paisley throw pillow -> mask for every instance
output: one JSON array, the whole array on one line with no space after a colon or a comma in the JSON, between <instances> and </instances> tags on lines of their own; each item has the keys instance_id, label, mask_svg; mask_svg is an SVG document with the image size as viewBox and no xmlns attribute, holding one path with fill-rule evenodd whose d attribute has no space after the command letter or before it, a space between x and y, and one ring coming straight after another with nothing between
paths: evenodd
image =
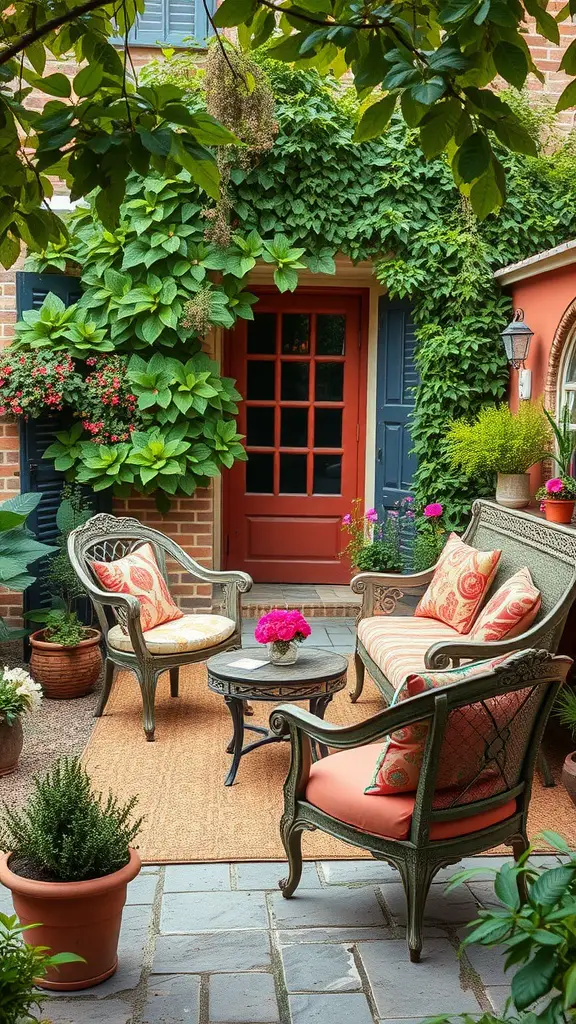
<instances>
[{"instance_id":1,"label":"paisley throw pillow","mask_svg":"<svg viewBox=\"0 0 576 1024\"><path fill-rule=\"evenodd\" d=\"M534 586L528 567L523 567L502 585L490 599L480 613L469 634L469 639L477 641L497 641L507 637L517 636L526 631L535 620L541 605L541 592Z\"/></svg>"},{"instance_id":2,"label":"paisley throw pillow","mask_svg":"<svg viewBox=\"0 0 576 1024\"><path fill-rule=\"evenodd\" d=\"M140 615L142 630L146 631L162 624L182 617L183 613L172 600L165 581L158 566L151 544L146 543L122 558L111 562L92 561L92 566L104 589L116 593L130 594L139 600L141 609Z\"/></svg>"},{"instance_id":3,"label":"paisley throw pillow","mask_svg":"<svg viewBox=\"0 0 576 1024\"><path fill-rule=\"evenodd\" d=\"M480 551L464 543L456 534L452 533L447 541L429 586L413 614L418 617L432 618L444 622L462 634L468 633L496 572L502 550Z\"/></svg>"}]
</instances>

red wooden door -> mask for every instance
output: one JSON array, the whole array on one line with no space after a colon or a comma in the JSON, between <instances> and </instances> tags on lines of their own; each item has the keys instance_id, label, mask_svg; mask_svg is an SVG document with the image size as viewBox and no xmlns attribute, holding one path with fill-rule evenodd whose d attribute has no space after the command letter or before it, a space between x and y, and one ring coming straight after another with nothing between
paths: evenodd
<instances>
[{"instance_id":1,"label":"red wooden door","mask_svg":"<svg viewBox=\"0 0 576 1024\"><path fill-rule=\"evenodd\" d=\"M237 463L227 475L225 534L226 565L247 571L256 582L305 583L344 583L350 580L349 564L339 556L344 544L340 521L360 491L360 470L363 439L361 400L361 296L350 292L324 293L301 291L293 295L265 294L259 300L253 321L241 321L229 339L230 369L245 400L241 403L239 429L246 437L248 463Z\"/></svg>"}]
</instances>

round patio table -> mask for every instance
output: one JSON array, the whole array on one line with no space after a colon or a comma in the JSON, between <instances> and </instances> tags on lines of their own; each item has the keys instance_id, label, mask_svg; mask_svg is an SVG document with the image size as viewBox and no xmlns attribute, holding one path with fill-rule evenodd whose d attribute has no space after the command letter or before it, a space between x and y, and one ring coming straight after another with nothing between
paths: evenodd
<instances>
[{"instance_id":1,"label":"round patio table","mask_svg":"<svg viewBox=\"0 0 576 1024\"><path fill-rule=\"evenodd\" d=\"M345 688L348 663L344 657L328 650L304 647L294 665L275 665L268 662L262 651L249 649L229 651L214 656L207 661L208 683L210 690L223 696L232 718L234 735L226 751L234 756L224 784L229 787L233 784L242 756L258 747L282 740L267 729L244 724L244 703L258 701L277 702L288 701L309 701L310 712L321 719L334 694ZM262 667L252 670L236 667L234 663L246 658L262 662ZM244 746L244 729L260 734L262 737ZM320 757L327 754L326 746L319 745Z\"/></svg>"}]
</instances>

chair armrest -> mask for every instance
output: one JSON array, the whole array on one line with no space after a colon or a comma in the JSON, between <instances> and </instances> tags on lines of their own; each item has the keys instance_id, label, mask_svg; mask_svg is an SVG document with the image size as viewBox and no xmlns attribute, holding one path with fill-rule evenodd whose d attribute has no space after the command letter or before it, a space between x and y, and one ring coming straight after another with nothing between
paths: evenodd
<instances>
[{"instance_id":1,"label":"chair armrest","mask_svg":"<svg viewBox=\"0 0 576 1024\"><path fill-rule=\"evenodd\" d=\"M101 590L85 577L82 581L90 597L96 605L96 610L103 634L106 640L110 628L105 616L98 606L107 606L122 609L126 619L126 626L132 645L134 653L140 661L151 657L144 641L140 619L141 608L139 600L131 595Z\"/></svg>"},{"instance_id":2,"label":"chair armrest","mask_svg":"<svg viewBox=\"0 0 576 1024\"><path fill-rule=\"evenodd\" d=\"M435 566L418 573L402 575L390 573L363 572L353 577L350 586L354 593L363 595L363 599L359 619L374 615L375 604L385 615L393 614L398 600L402 598L405 592L414 589L422 588L430 583L436 567Z\"/></svg>"},{"instance_id":3,"label":"chair armrest","mask_svg":"<svg viewBox=\"0 0 576 1024\"><path fill-rule=\"evenodd\" d=\"M298 732L311 739L337 749L351 749L384 738L392 732L420 720L431 712L433 692L426 692L392 707L387 708L376 715L352 726L341 726L328 722L293 704L283 704L274 709L270 717L270 728L275 735L286 739L291 733ZM429 705L425 711L423 704Z\"/></svg>"},{"instance_id":4,"label":"chair armrest","mask_svg":"<svg viewBox=\"0 0 576 1024\"><path fill-rule=\"evenodd\" d=\"M548 615L540 623L524 633L512 638L495 641L466 641L465 636L460 640L446 640L435 643L427 651L425 657L425 668L432 670L442 670L453 666L457 667L462 659L467 661L474 660L485 660L518 651L539 647L539 641L549 634L555 623L550 621L552 616Z\"/></svg>"}]
</instances>

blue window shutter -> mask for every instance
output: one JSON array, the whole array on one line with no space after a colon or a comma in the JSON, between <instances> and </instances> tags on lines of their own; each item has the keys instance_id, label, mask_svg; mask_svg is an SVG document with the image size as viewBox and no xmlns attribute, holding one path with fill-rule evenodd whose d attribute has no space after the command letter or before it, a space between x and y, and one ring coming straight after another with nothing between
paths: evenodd
<instances>
[{"instance_id":1,"label":"blue window shutter","mask_svg":"<svg viewBox=\"0 0 576 1024\"><path fill-rule=\"evenodd\" d=\"M42 458L45 451L54 440L56 431L68 428L69 424L62 421L58 414L51 416L47 414L37 419L21 423L20 450L21 492L42 492L42 499L37 508L28 519L28 524L40 541L52 545L58 534L56 519L64 478L63 474L55 470L53 462ZM26 309L39 309L49 292L56 294L66 305L70 305L80 298L82 291L79 279L72 276L18 272L16 276L16 302L18 318ZM47 561L42 560L32 566L31 571L37 578L35 583L23 593L24 611L50 606L51 602L50 586L42 577ZM111 494L106 491L95 494L87 489L87 497L93 501L95 511L111 511ZM79 611L84 621L89 621L90 612L88 605Z\"/></svg>"},{"instance_id":2,"label":"blue window shutter","mask_svg":"<svg viewBox=\"0 0 576 1024\"><path fill-rule=\"evenodd\" d=\"M202 46L210 33L210 28L204 5L202 0L146 0L144 13L138 16L129 36L129 41L137 45L154 46L166 44L177 46L186 45L184 41L192 38ZM213 0L208 0L209 10L213 8Z\"/></svg>"}]
</instances>

